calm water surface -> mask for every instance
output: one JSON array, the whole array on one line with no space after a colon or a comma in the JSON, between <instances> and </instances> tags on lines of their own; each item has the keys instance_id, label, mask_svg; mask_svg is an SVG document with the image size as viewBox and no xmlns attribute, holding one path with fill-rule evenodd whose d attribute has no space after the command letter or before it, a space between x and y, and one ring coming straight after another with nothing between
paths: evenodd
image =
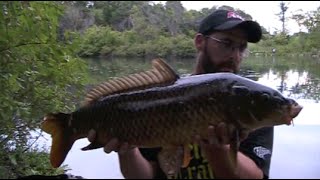
<instances>
[{"instance_id":1,"label":"calm water surface","mask_svg":"<svg viewBox=\"0 0 320 180\"><path fill-rule=\"evenodd\" d=\"M300 114L294 121L294 125L289 126L283 125L275 128L275 134L273 154L271 163L270 174L270 178L320 178L320 106L319 102L320 98L320 60L314 60L306 58L289 58L267 57L249 57L242 65L240 74L270 87L277 89L286 96L296 99L304 108ZM82 176L86 178L123 178L120 172L117 155L116 153L105 154L102 149L85 152L80 151L80 148L89 144L85 138L76 142L69 153L65 162L71 169L69 173ZM150 60L140 59L128 59L88 59L90 66L90 73L94 80L92 84L100 82L113 77L117 77L147 69L151 67ZM167 61L181 76L190 74L194 65L194 59L172 59Z\"/></svg>"}]
</instances>

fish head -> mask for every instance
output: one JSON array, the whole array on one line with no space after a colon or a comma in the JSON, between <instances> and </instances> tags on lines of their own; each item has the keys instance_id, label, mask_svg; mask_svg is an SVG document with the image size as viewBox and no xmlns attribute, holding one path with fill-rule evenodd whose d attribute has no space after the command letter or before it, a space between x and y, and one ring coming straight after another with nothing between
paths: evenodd
<instances>
[{"instance_id":1,"label":"fish head","mask_svg":"<svg viewBox=\"0 0 320 180\"><path fill-rule=\"evenodd\" d=\"M256 96L259 96L253 100L252 101L251 109L253 109L250 113L251 115L249 116L253 116L253 120L255 120L253 124L257 127L267 126L288 125L292 124L293 120L297 117L303 108L300 104L299 104L293 99L274 94L270 95L264 93Z\"/></svg>"},{"instance_id":2,"label":"fish head","mask_svg":"<svg viewBox=\"0 0 320 180\"><path fill-rule=\"evenodd\" d=\"M231 95L229 100L229 104L231 111L229 111L229 115L238 122L238 126L248 129L256 129L261 127L283 125L290 125L293 121L293 119L297 117L303 108L299 103L293 99L286 97L276 90L271 88L254 82L247 83L238 84L232 85Z\"/></svg>"}]
</instances>

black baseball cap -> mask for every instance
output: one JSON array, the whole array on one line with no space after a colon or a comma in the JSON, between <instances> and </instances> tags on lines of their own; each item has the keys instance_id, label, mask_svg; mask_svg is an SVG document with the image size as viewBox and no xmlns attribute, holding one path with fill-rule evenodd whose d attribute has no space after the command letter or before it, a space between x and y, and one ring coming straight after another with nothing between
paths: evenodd
<instances>
[{"instance_id":1,"label":"black baseball cap","mask_svg":"<svg viewBox=\"0 0 320 180\"><path fill-rule=\"evenodd\" d=\"M248 40L248 42L257 43L255 42L261 41L260 40L262 36L262 32L261 27L257 22L249 20L245 20L240 16L233 11L225 10L216 10L205 18L204 18L200 24L198 32L202 34L206 35L213 31L218 30L226 30L231 29L235 27L239 27L243 29L247 34Z\"/></svg>"}]
</instances>

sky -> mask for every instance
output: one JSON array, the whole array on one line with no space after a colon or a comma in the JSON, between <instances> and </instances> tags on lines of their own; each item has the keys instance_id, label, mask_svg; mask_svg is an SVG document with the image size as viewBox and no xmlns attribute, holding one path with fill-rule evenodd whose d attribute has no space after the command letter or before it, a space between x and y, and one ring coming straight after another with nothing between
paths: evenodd
<instances>
[{"instance_id":1,"label":"sky","mask_svg":"<svg viewBox=\"0 0 320 180\"><path fill-rule=\"evenodd\" d=\"M259 22L265 29L271 33L278 29L280 30L282 29L282 25L279 18L275 15L281 11L279 5L281 1L181 1L182 5L188 10L200 10L203 8L210 8L214 6L220 6L225 5L230 6L236 9L239 9L252 16L253 20ZM300 9L305 13L306 12L316 10L320 5L320 1L284 1L288 6L287 14L290 15ZM287 28L289 29L289 34L292 34L296 32L299 32L299 28L297 24L292 20L288 22ZM159 2L164 3L167 1L153 1L157 3ZM306 31L303 28L302 31Z\"/></svg>"}]
</instances>

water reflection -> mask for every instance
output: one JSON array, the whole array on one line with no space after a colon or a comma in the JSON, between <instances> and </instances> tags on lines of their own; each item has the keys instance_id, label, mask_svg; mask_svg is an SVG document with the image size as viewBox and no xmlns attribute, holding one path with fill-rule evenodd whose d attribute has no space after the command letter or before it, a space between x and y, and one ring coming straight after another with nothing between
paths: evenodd
<instances>
[{"instance_id":1,"label":"water reflection","mask_svg":"<svg viewBox=\"0 0 320 180\"><path fill-rule=\"evenodd\" d=\"M319 102L320 93L320 84L319 86L320 75L319 71L315 71L315 69L320 69L320 66L318 61L310 59L291 59L286 61L281 59L278 61L273 57L272 61L268 64L269 59L260 59L258 58L250 61L257 61L258 63L253 66L251 62L245 62L244 67L240 73L245 76L278 90L285 95L297 99L308 99L312 100L317 103ZM250 70L246 72L253 67L254 71ZM266 61L263 63L260 61ZM305 62L308 61L308 63Z\"/></svg>"}]
</instances>

